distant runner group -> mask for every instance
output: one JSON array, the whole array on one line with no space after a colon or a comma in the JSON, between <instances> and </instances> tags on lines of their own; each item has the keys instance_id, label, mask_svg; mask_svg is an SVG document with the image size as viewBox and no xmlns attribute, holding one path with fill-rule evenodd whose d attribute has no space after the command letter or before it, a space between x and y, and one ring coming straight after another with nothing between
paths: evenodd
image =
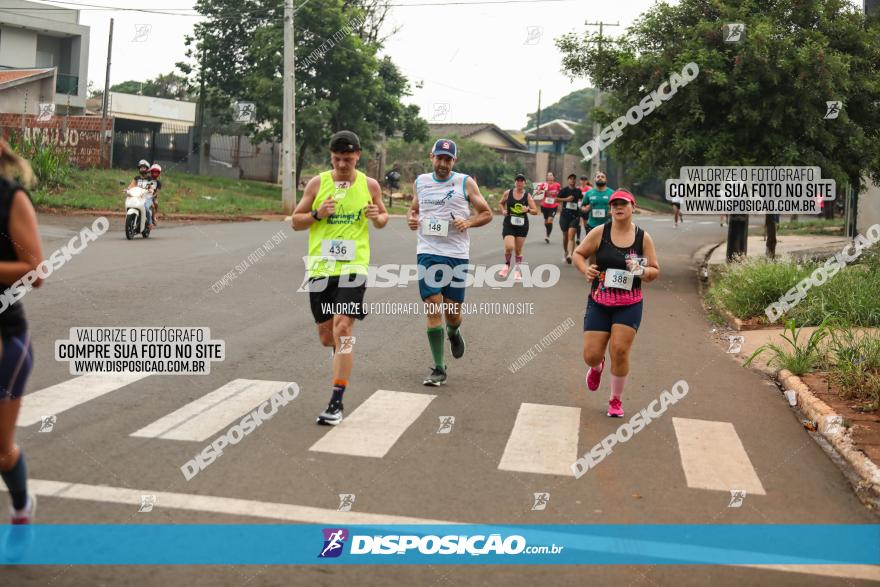
<instances>
[{"instance_id":1,"label":"distant runner group","mask_svg":"<svg viewBox=\"0 0 880 587\"><path fill-rule=\"evenodd\" d=\"M529 215L544 217L545 243L549 243L555 217L561 205L560 226L562 233L563 263L573 264L591 284L584 316L583 357L589 369L586 378L588 389L598 390L607 351L611 362L611 391L607 416L624 416L621 399L629 369L629 353L642 318L642 285L659 277L659 265L651 236L631 222L637 200L628 190L608 188L605 173L598 172L592 186L588 178L569 174L566 187L561 187L551 172L532 195L524 175L516 175L513 187L503 193L498 206L503 219L502 232L505 262L498 276L506 280L512 271L514 283L522 280L523 247L529 232ZM311 179L291 219L294 230L309 230L307 265L310 303L322 346L330 348L333 356L330 403L316 419L318 424L337 425L343 420L343 398L353 366L353 321L362 319L366 277L370 262L369 223L379 230L389 222L378 183L355 169L361 153L360 139L352 131L339 131L330 140L331 169ZM448 339L453 358L462 358L466 349L460 309L465 297L465 278L470 257L470 230L490 223L493 215L474 178L452 170L459 156L455 141L441 138L435 142L430 154L433 170L415 178L413 199L407 215L408 228L417 233L416 259L419 272L419 294L428 309L426 334L432 361L431 371L422 381L427 387L447 384L448 371L444 339ZM329 306L344 309L338 314L326 313ZM436 275L453 276L437 284Z\"/></svg>"}]
</instances>

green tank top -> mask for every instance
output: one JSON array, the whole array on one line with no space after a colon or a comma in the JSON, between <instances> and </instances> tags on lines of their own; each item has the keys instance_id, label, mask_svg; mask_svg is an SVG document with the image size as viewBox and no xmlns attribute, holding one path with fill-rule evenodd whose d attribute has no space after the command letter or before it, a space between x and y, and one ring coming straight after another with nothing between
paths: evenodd
<instances>
[{"instance_id":1,"label":"green tank top","mask_svg":"<svg viewBox=\"0 0 880 587\"><path fill-rule=\"evenodd\" d=\"M312 224L309 230L309 257L307 267L311 279L352 273L367 274L370 260L370 252L368 228L369 222L365 215L365 207L372 202L365 175L358 171L354 182L349 187L341 182L333 182L332 171L320 173L320 186L311 210L317 210L328 197L336 200L335 214Z\"/></svg>"}]
</instances>

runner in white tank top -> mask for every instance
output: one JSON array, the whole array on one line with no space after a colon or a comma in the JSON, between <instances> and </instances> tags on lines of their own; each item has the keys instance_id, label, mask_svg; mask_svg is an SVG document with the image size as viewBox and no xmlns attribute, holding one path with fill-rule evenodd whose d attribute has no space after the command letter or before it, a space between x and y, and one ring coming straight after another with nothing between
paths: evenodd
<instances>
[{"instance_id":1,"label":"runner in white tank top","mask_svg":"<svg viewBox=\"0 0 880 587\"><path fill-rule=\"evenodd\" d=\"M419 175L414 184L415 195L408 216L408 226L418 232L417 260L419 268L419 286L421 299L429 305L427 315L427 334L434 364L431 374L422 382L426 385L438 386L447 382L443 335L443 314L446 319L446 329L453 357L460 358L465 352L465 343L459 329L462 321L460 306L464 299L464 283L466 278L470 244L468 229L488 224L492 219L492 213L473 178L452 171L457 155L457 145L449 139L439 139L430 152L434 173ZM471 216L471 206L477 214Z\"/></svg>"}]
</instances>

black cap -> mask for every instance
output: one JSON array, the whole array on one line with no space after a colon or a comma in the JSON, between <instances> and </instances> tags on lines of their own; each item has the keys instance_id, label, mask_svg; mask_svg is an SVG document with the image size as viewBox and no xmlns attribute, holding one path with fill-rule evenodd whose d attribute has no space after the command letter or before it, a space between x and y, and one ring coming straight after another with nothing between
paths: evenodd
<instances>
[{"instance_id":1,"label":"black cap","mask_svg":"<svg viewBox=\"0 0 880 587\"><path fill-rule=\"evenodd\" d=\"M515 180L521 180L525 181L526 179L526 177L521 173L520 173L516 175Z\"/></svg>"},{"instance_id":2,"label":"black cap","mask_svg":"<svg viewBox=\"0 0 880 587\"><path fill-rule=\"evenodd\" d=\"M354 132L344 130L336 133L331 137L330 144L330 151L338 153L344 153L360 151L361 149L359 138Z\"/></svg>"}]
</instances>

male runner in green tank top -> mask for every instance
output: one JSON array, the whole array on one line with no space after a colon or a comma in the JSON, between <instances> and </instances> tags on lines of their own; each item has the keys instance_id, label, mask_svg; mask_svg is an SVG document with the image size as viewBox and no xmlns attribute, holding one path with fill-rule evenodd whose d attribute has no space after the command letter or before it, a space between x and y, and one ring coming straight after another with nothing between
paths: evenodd
<instances>
[{"instance_id":1,"label":"male runner in green tank top","mask_svg":"<svg viewBox=\"0 0 880 587\"><path fill-rule=\"evenodd\" d=\"M353 342L352 331L354 320L365 318L363 303L370 260L369 221L377 228L383 228L388 220L379 183L355 169L362 150L357 135L349 131L340 131L331 138L330 145L332 170L324 172L310 180L293 214L292 223L294 230L309 230L309 253L307 263L310 303L322 346L333 348L333 390L329 405L317 418L318 424L337 425L343 418L343 396L353 367Z\"/></svg>"}]
</instances>

